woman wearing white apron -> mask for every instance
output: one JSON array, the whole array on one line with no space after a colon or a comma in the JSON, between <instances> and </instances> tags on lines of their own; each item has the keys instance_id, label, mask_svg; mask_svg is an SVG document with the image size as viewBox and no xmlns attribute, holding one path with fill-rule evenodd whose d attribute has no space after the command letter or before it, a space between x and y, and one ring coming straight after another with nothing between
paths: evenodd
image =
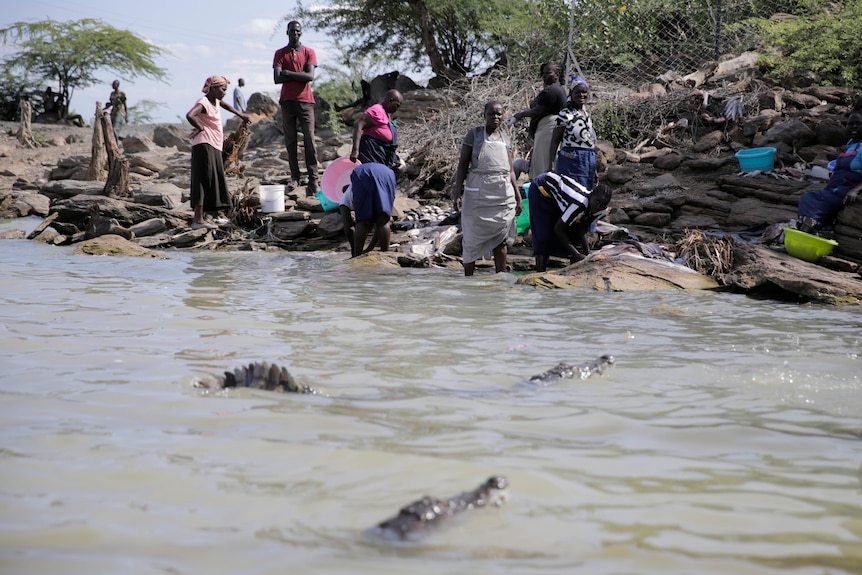
<instances>
[{"instance_id":1,"label":"woman wearing white apron","mask_svg":"<svg viewBox=\"0 0 862 575\"><path fill-rule=\"evenodd\" d=\"M465 276L473 275L476 261L492 251L496 272L505 271L507 266L507 242L515 230L514 220L521 210L520 198L516 198L517 185L512 165L512 156L509 138L500 130L504 114L503 104L497 101L490 101L484 107L485 125L471 129L463 139L453 190L455 209L461 211L463 261Z\"/></svg>"}]
</instances>

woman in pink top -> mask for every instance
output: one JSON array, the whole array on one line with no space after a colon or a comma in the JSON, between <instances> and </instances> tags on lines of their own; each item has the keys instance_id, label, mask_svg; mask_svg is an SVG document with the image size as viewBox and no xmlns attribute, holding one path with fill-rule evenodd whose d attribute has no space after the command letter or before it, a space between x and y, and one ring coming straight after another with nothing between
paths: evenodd
<instances>
[{"instance_id":1,"label":"woman in pink top","mask_svg":"<svg viewBox=\"0 0 862 575\"><path fill-rule=\"evenodd\" d=\"M205 96L200 98L186 115L186 119L193 126L192 139L191 186L190 201L194 214L192 229L218 227L204 220L204 212L214 212L231 208L232 204L229 190L225 178L222 153L224 139L220 107L240 117L245 123L250 121L249 115L240 112L223 100L229 81L226 77L215 75L207 79L202 90Z\"/></svg>"},{"instance_id":2,"label":"woman in pink top","mask_svg":"<svg viewBox=\"0 0 862 575\"><path fill-rule=\"evenodd\" d=\"M388 90L380 102L368 108L354 124L353 145L349 158L354 162L383 164L391 168L396 169L400 163L396 155L397 143L397 129L390 115L395 113L403 103L403 96L398 90Z\"/></svg>"}]
</instances>

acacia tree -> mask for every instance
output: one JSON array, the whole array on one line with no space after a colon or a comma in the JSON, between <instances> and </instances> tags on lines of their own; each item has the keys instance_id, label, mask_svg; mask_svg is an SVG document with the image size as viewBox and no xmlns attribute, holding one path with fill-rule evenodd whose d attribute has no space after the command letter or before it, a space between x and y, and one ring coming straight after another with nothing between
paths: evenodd
<instances>
[{"instance_id":1,"label":"acacia tree","mask_svg":"<svg viewBox=\"0 0 862 575\"><path fill-rule=\"evenodd\" d=\"M508 41L499 34L498 21L509 19L525 11L527 3L523 0L383 0L327 0L325 4L316 4L307 8L300 2L295 16L307 25L327 31L349 49L361 55L372 54L385 54L393 60L411 61L416 69L429 65L435 74L451 79L461 78L485 65L489 65L505 55Z\"/></svg>"},{"instance_id":2,"label":"acacia tree","mask_svg":"<svg viewBox=\"0 0 862 575\"><path fill-rule=\"evenodd\" d=\"M14 71L12 76L30 77L37 76L46 81L56 81L65 103L60 116L65 120L74 89L88 87L99 81L95 74L98 70L112 70L122 77L134 78L140 76L161 80L166 79L166 71L155 64L155 58L164 53L163 49L153 45L130 31L116 29L96 19L60 22L49 19L38 22L16 22L0 30L0 39L5 44L13 44L18 50L2 62L5 69Z\"/></svg>"}]
</instances>

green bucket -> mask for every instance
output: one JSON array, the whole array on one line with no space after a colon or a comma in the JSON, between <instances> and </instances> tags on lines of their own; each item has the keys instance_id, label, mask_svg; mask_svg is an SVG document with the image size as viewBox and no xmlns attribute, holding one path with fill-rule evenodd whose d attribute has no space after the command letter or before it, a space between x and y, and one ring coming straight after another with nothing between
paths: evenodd
<instances>
[{"instance_id":1,"label":"green bucket","mask_svg":"<svg viewBox=\"0 0 862 575\"><path fill-rule=\"evenodd\" d=\"M528 197L522 200L522 210L521 214L516 217L516 228L518 234L523 234L530 226L529 203Z\"/></svg>"}]
</instances>

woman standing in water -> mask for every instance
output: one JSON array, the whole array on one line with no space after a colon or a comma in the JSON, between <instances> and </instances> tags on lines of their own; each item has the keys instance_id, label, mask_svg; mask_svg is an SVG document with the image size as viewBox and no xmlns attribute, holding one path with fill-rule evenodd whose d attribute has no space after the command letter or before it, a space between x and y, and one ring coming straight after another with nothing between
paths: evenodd
<instances>
[{"instance_id":1,"label":"woman standing in water","mask_svg":"<svg viewBox=\"0 0 862 575\"><path fill-rule=\"evenodd\" d=\"M215 75L207 79L202 90L204 94L186 114L186 118L193 128L190 202L194 212L192 229L218 227L204 220L204 212L213 212L230 209L232 204L229 190L225 178L222 154L224 137L220 109L223 108L240 117L246 123L250 121L249 115L240 112L223 100L229 81L226 77Z\"/></svg>"},{"instance_id":2,"label":"woman standing in water","mask_svg":"<svg viewBox=\"0 0 862 575\"><path fill-rule=\"evenodd\" d=\"M517 196L517 186L512 164L511 142L501 129L504 112L503 104L498 101L490 101L485 104L484 113L485 124L470 130L463 139L454 183L453 194L455 209L461 211L463 261L465 276L472 276L475 269L475 261L492 251L497 274L507 270L507 242L514 227L514 217L521 212L520 200Z\"/></svg>"},{"instance_id":3,"label":"woman standing in water","mask_svg":"<svg viewBox=\"0 0 862 575\"><path fill-rule=\"evenodd\" d=\"M589 86L581 76L574 76L571 81L567 106L559 112L551 140L547 170L572 177L591 191L596 184L596 136L591 118L585 107L589 94ZM553 165L556 156L556 166Z\"/></svg>"}]
</instances>

